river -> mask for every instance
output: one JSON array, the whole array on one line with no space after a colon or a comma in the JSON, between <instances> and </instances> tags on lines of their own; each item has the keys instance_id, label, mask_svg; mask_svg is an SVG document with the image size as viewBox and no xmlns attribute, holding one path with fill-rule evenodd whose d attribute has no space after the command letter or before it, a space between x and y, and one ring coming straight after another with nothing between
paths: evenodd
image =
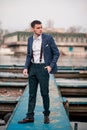
<instances>
[{"instance_id":1,"label":"river","mask_svg":"<svg viewBox=\"0 0 87 130\"><path fill-rule=\"evenodd\" d=\"M60 56L60 57L57 64L60 66L73 66L71 67L78 66L87 66L87 57L78 57L64 56ZM20 65L24 65L26 57L25 55L9 55L11 56L7 55L0 55L0 65L17 65L15 64Z\"/></svg>"}]
</instances>

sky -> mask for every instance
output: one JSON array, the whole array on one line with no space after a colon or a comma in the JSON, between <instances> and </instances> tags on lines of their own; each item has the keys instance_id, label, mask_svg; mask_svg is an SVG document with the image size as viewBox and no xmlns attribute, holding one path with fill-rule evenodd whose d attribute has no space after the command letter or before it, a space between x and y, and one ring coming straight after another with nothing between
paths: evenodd
<instances>
[{"instance_id":1,"label":"sky","mask_svg":"<svg viewBox=\"0 0 87 130\"><path fill-rule=\"evenodd\" d=\"M0 0L0 21L2 24L0 25L2 28L14 31L17 30L23 30L27 28L29 28L30 23L34 20L37 19L41 21L42 21L43 27L46 27L47 23L48 19L49 20L53 21L54 24L53 24L55 28L64 28L66 29L72 26L81 26L87 33L87 0Z\"/></svg>"}]
</instances>

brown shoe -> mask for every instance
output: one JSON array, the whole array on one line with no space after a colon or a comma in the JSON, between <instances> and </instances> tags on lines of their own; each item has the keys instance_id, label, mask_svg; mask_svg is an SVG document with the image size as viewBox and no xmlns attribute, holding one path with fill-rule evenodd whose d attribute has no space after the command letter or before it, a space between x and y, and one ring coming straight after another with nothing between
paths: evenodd
<instances>
[{"instance_id":1,"label":"brown shoe","mask_svg":"<svg viewBox=\"0 0 87 130\"><path fill-rule=\"evenodd\" d=\"M19 124L28 123L34 122L34 118L25 118L22 120L18 121Z\"/></svg>"},{"instance_id":2,"label":"brown shoe","mask_svg":"<svg viewBox=\"0 0 87 130\"><path fill-rule=\"evenodd\" d=\"M45 124L49 124L50 122L49 116L44 116L44 122Z\"/></svg>"}]
</instances>

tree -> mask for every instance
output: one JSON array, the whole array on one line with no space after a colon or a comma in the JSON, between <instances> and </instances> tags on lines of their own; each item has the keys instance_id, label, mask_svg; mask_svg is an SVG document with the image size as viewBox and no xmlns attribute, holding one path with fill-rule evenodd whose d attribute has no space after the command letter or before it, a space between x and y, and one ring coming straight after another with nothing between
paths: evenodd
<instances>
[{"instance_id":1,"label":"tree","mask_svg":"<svg viewBox=\"0 0 87 130\"><path fill-rule=\"evenodd\" d=\"M3 31L1 25L2 24L0 20L0 46L1 46L3 39Z\"/></svg>"},{"instance_id":2,"label":"tree","mask_svg":"<svg viewBox=\"0 0 87 130\"><path fill-rule=\"evenodd\" d=\"M68 28L67 31L67 32L72 33L77 33L84 32L85 34L86 31L87 30L80 26L72 26Z\"/></svg>"},{"instance_id":3,"label":"tree","mask_svg":"<svg viewBox=\"0 0 87 130\"><path fill-rule=\"evenodd\" d=\"M48 20L47 23L47 27L49 28L53 28L54 24L53 20Z\"/></svg>"},{"instance_id":4,"label":"tree","mask_svg":"<svg viewBox=\"0 0 87 130\"><path fill-rule=\"evenodd\" d=\"M3 37L4 35L9 33L9 31L8 30L4 30L2 27L2 22L0 20L0 47L3 43Z\"/></svg>"}]
</instances>

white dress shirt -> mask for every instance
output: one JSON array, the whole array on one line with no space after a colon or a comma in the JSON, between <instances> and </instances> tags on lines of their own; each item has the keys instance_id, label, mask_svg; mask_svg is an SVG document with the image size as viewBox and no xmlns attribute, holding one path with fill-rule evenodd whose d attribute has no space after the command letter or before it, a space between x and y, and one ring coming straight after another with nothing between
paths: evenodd
<instances>
[{"instance_id":1,"label":"white dress shirt","mask_svg":"<svg viewBox=\"0 0 87 130\"><path fill-rule=\"evenodd\" d=\"M42 53L42 61L40 62L40 55L42 42L42 35L40 35L40 36L36 38L33 36L33 49L32 47L33 51L33 55L34 63L40 63L44 63L44 58Z\"/></svg>"}]
</instances>

